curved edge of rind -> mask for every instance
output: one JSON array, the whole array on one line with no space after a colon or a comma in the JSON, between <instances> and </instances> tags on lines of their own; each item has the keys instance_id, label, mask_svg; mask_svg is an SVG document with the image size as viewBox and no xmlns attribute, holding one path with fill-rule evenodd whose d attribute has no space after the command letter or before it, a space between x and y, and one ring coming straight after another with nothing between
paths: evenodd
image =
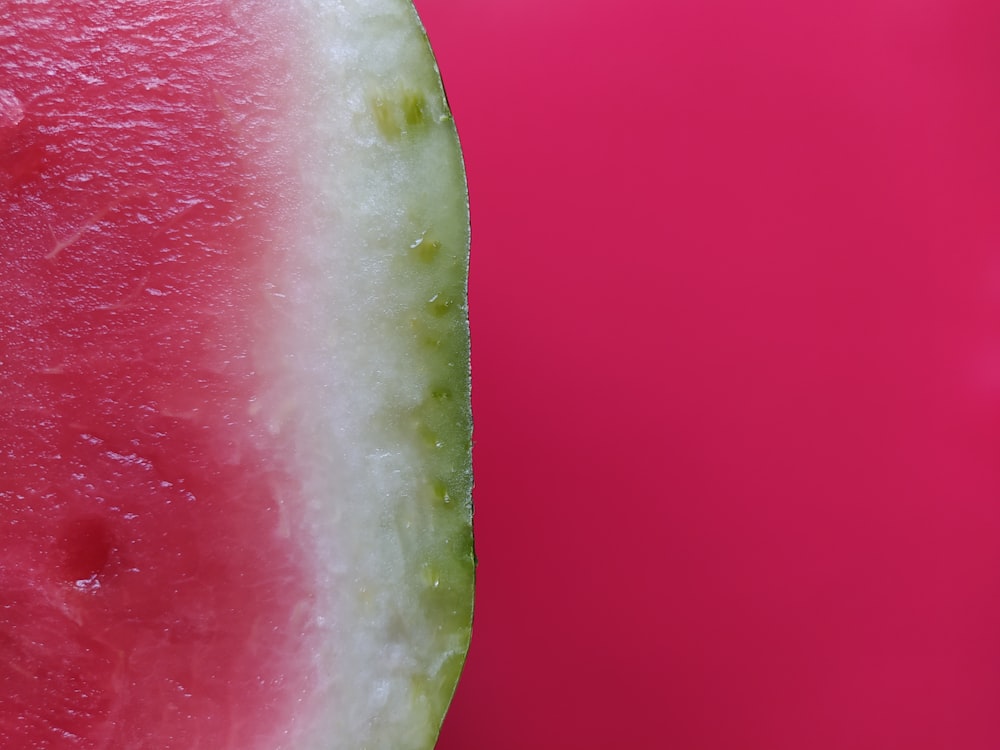
<instances>
[{"instance_id":1,"label":"curved edge of rind","mask_svg":"<svg viewBox=\"0 0 1000 750\"><path fill-rule=\"evenodd\" d=\"M325 579L317 585L330 599L321 604L318 719L303 750L355 750L359 746L422 750L433 747L466 658L471 637L476 561L472 530L472 440L468 284L470 231L467 177L457 132L425 30L410 0L294 0L302 18L301 75L308 93L301 114L303 210L306 237L288 293L313 319L288 335L295 391L316 394L301 400L295 415L304 466L319 467L303 488L309 505L315 508L314 534ZM323 414L313 414L309 401L331 405Z\"/></svg>"},{"instance_id":2,"label":"curved edge of rind","mask_svg":"<svg viewBox=\"0 0 1000 750\"><path fill-rule=\"evenodd\" d=\"M476 573L479 561L476 553L474 527L475 506L474 497L475 476L473 468L474 424L471 400L472 383L470 315L469 310L469 285L472 231L471 224L471 200L465 154L442 72L425 24L412 0L405 0L410 10L432 64L440 95L451 126L452 135L458 154L458 159L465 200L465 267L463 293L465 335L468 341L467 364L465 379L467 384L465 417L467 422L467 457L466 461L467 489L462 500L468 507L472 577L471 604L469 614L469 636L465 642L465 651L457 667L454 682L446 697L445 703L436 727L431 747L435 744L447 712L454 697L467 657L470 646L475 616Z\"/></svg>"}]
</instances>

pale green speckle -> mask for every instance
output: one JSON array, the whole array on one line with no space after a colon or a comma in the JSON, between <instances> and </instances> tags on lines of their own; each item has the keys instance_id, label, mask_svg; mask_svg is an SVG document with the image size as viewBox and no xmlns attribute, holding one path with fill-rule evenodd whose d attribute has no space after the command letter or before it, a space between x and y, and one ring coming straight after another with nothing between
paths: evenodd
<instances>
[{"instance_id":1,"label":"pale green speckle","mask_svg":"<svg viewBox=\"0 0 1000 750\"><path fill-rule=\"evenodd\" d=\"M379 132L385 138L390 141L399 139L405 134L413 134L425 128L430 122L428 114L428 102L424 93L416 90L401 89L391 92L380 91L369 96L369 106Z\"/></svg>"},{"instance_id":2,"label":"pale green speckle","mask_svg":"<svg viewBox=\"0 0 1000 750\"><path fill-rule=\"evenodd\" d=\"M427 237L422 235L419 239L410 246L412 256L420 262L428 265L434 263L440 256L442 247L440 242L432 239L428 241Z\"/></svg>"}]
</instances>

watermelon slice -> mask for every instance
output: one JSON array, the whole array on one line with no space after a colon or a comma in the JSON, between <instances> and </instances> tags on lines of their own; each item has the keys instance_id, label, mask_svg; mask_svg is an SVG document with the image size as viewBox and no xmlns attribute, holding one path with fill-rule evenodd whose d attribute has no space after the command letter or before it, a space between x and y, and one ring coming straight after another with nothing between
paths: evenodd
<instances>
[{"instance_id":1,"label":"watermelon slice","mask_svg":"<svg viewBox=\"0 0 1000 750\"><path fill-rule=\"evenodd\" d=\"M456 134L421 25L407 0L0 0L0 311L0 456L0 746L7 750L91 749L222 750L431 747L463 662L469 638L474 564L471 534L468 333L465 301L468 237L466 190Z\"/></svg>"}]
</instances>

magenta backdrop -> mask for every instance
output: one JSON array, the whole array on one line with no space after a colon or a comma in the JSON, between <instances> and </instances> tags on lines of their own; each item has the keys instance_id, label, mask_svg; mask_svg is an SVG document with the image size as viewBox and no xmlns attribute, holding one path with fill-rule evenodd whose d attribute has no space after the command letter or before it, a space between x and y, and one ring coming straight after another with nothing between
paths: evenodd
<instances>
[{"instance_id":1,"label":"magenta backdrop","mask_svg":"<svg viewBox=\"0 0 1000 750\"><path fill-rule=\"evenodd\" d=\"M1000 43L1000 4L987 0L837 0L417 0L438 55L466 151L473 209L473 315L479 594L473 649L438 750L997 750L1000 746Z\"/></svg>"}]
</instances>

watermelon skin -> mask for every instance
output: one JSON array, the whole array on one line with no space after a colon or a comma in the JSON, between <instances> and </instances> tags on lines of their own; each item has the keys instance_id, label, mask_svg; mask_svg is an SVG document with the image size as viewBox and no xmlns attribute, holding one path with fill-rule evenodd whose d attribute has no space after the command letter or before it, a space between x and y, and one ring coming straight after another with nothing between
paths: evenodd
<instances>
[{"instance_id":1,"label":"watermelon skin","mask_svg":"<svg viewBox=\"0 0 1000 750\"><path fill-rule=\"evenodd\" d=\"M5 0L0 21L0 240L3 301L0 514L6 549L0 565L0 744L6 748L421 748L433 743L469 644L473 574L467 308L468 207L457 140L429 49L408 2L230 2L34 3Z\"/></svg>"}]
</instances>

